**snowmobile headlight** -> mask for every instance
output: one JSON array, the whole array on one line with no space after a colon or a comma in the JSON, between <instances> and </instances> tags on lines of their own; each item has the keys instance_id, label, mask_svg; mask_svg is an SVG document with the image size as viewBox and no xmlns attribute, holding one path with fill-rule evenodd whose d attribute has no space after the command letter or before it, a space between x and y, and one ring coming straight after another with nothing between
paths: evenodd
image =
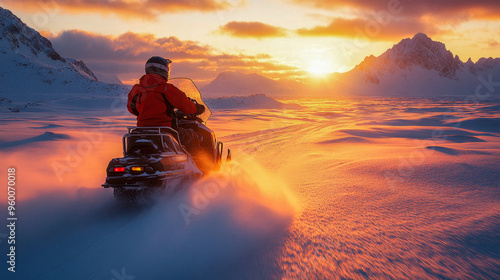
<instances>
[{"instance_id":1,"label":"snowmobile headlight","mask_svg":"<svg viewBox=\"0 0 500 280\"><path fill-rule=\"evenodd\" d=\"M142 172L144 171L144 167L134 166L132 168L131 166L131 171L136 172Z\"/></svg>"},{"instance_id":2,"label":"snowmobile headlight","mask_svg":"<svg viewBox=\"0 0 500 280\"><path fill-rule=\"evenodd\" d=\"M114 167L113 171L116 172L124 172L125 171L125 167Z\"/></svg>"}]
</instances>

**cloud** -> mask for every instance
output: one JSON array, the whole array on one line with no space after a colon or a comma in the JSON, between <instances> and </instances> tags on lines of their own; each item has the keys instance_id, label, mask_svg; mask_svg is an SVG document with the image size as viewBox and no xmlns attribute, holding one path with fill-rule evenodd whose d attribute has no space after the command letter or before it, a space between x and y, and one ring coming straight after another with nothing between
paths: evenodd
<instances>
[{"instance_id":1,"label":"cloud","mask_svg":"<svg viewBox=\"0 0 500 280\"><path fill-rule=\"evenodd\" d=\"M500 47L500 43L496 40L495 39L491 39L487 41L487 44L489 48L496 48Z\"/></svg>"},{"instance_id":2,"label":"cloud","mask_svg":"<svg viewBox=\"0 0 500 280\"><path fill-rule=\"evenodd\" d=\"M245 38L260 38L277 37L281 37L286 36L286 29L267 24L259 22L242 22L232 21L220 27L219 31L222 33L226 33L232 35L230 36Z\"/></svg>"},{"instance_id":3,"label":"cloud","mask_svg":"<svg viewBox=\"0 0 500 280\"><path fill-rule=\"evenodd\" d=\"M81 57L90 60L112 60L121 59L131 61L141 61L148 58L153 52L173 59L202 59L214 51L208 46L192 41L182 41L175 37L166 37L158 38L151 34L141 34L130 32L115 36L104 35L78 30L69 30L58 34L49 36L49 38L57 50L63 52L65 56L74 57Z\"/></svg>"},{"instance_id":4,"label":"cloud","mask_svg":"<svg viewBox=\"0 0 500 280\"><path fill-rule=\"evenodd\" d=\"M52 12L63 10L68 13L76 14L92 12L107 15L113 14L130 18L140 18L148 20L155 20L157 16L166 13L190 11L197 11L208 12L221 10L225 10L243 3L242 1L220 0L192 0L188 1L182 0L93 0L89 1L73 0L51 0L47 1L33 0L3 0L2 2L11 7L26 11L35 12L41 11Z\"/></svg>"},{"instance_id":5,"label":"cloud","mask_svg":"<svg viewBox=\"0 0 500 280\"><path fill-rule=\"evenodd\" d=\"M193 41L179 39L175 37L163 37L159 38L151 34L141 34L130 32L115 36L104 35L78 30L69 30L58 34L46 34L56 50L64 57L70 57L82 60L93 70L117 75L121 80L128 81L138 79L144 72L144 63L149 57L158 55L172 59L172 76L188 76L203 82L213 79L219 73L224 71L237 70L243 72L251 72L262 73L270 72L274 74L273 78L278 78L289 73L294 73L298 69L288 66L273 62L272 57L267 54L251 55L222 53L212 47Z\"/></svg>"},{"instance_id":6,"label":"cloud","mask_svg":"<svg viewBox=\"0 0 500 280\"><path fill-rule=\"evenodd\" d=\"M434 34L440 32L439 30L431 25L425 24L421 22L412 20L407 20L396 18L376 18L372 19L358 18L349 19L343 18L335 18L327 25L321 26L316 26L312 28L303 28L296 31L297 34L303 36L333 36L351 38L359 38L374 41L384 40L389 41L399 40L404 37L413 35L419 32Z\"/></svg>"},{"instance_id":7,"label":"cloud","mask_svg":"<svg viewBox=\"0 0 500 280\"><path fill-rule=\"evenodd\" d=\"M421 32L433 35L441 35L445 33L451 33L450 29L463 22L480 19L500 19L500 0L478 0L474 1L464 0L445 1L433 0L360 0L345 1L337 0L288 0L295 3L306 6L311 6L325 10L342 11L356 18L352 19L335 18L329 25L298 29L297 33L304 36L334 36L355 38L359 37L375 41L379 40L388 41L397 40Z\"/></svg>"},{"instance_id":8,"label":"cloud","mask_svg":"<svg viewBox=\"0 0 500 280\"><path fill-rule=\"evenodd\" d=\"M318 8L334 10L344 8L349 8L368 13L374 13L382 11L388 11L407 16L411 16L415 18L419 18L423 16L432 16L438 19L445 17L454 17L481 18L500 18L500 1L496 0L477 0L473 1L467 0L442 1L432 0L420 0L416 1L408 0L353 0L349 1L339 0L292 0L290 1L298 4L317 7Z\"/></svg>"}]
</instances>

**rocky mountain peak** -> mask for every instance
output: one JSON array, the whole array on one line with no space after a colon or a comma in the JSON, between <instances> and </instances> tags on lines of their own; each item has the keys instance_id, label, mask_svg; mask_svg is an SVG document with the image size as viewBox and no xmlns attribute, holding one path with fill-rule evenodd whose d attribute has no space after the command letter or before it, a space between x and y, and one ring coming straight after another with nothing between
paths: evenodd
<instances>
[{"instance_id":1,"label":"rocky mountain peak","mask_svg":"<svg viewBox=\"0 0 500 280\"><path fill-rule=\"evenodd\" d=\"M6 40L11 49L19 51L26 56L33 56L37 57L42 56L46 56L53 60L65 61L53 48L51 42L36 31L25 24L16 16L10 11L0 7L0 40Z\"/></svg>"},{"instance_id":2,"label":"rocky mountain peak","mask_svg":"<svg viewBox=\"0 0 500 280\"><path fill-rule=\"evenodd\" d=\"M440 42L434 41L426 35L422 33L418 33L412 38L404 39L387 51L378 57L368 57L357 67L363 71L371 71L372 76L374 70L380 74L387 72L391 73L405 69L411 69L412 67L419 66L425 69L438 71L441 76L452 79L456 79L456 72L459 68L463 67L463 63L458 56L454 56L449 50L447 50L444 44Z\"/></svg>"}]
</instances>

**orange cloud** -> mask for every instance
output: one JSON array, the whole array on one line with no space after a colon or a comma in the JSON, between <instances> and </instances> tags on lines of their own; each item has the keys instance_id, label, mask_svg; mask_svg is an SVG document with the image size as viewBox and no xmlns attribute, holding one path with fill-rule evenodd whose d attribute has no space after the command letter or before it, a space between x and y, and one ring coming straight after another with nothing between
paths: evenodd
<instances>
[{"instance_id":1,"label":"orange cloud","mask_svg":"<svg viewBox=\"0 0 500 280\"><path fill-rule=\"evenodd\" d=\"M51 34L48 38L52 43L55 49L64 57L70 57L82 60L94 71L116 74L121 79L128 82L136 80L144 73L144 63L149 57L158 55L172 59L172 76L188 76L202 82L208 82L221 72L234 70L245 73L272 73L271 78L280 78L294 73L299 69L273 62L272 57L267 54L262 54L253 56L240 54L237 55L222 53L212 47L188 40L184 41L174 37L163 37L159 38L151 34L140 34L129 32L116 36L109 36L77 30L69 30L58 34Z\"/></svg>"},{"instance_id":2,"label":"orange cloud","mask_svg":"<svg viewBox=\"0 0 500 280\"><path fill-rule=\"evenodd\" d=\"M496 48L500 47L500 43L496 40L495 39L491 39L487 41L487 44L489 48Z\"/></svg>"},{"instance_id":3,"label":"orange cloud","mask_svg":"<svg viewBox=\"0 0 500 280\"><path fill-rule=\"evenodd\" d=\"M286 36L286 30L282 28L267 24L259 22L242 22L232 21L220 27L219 31L223 33L227 33L231 35L236 37L247 38L256 38L277 37L281 37Z\"/></svg>"},{"instance_id":4,"label":"orange cloud","mask_svg":"<svg viewBox=\"0 0 500 280\"><path fill-rule=\"evenodd\" d=\"M168 37L158 38L152 34L141 34L129 32L116 36L109 36L78 30L68 30L56 35L51 35L49 38L55 47L66 53L65 55L71 57L83 56L87 59L100 60L120 59L135 60L142 60L152 53L155 53L175 59L201 59L206 57L212 50L209 46L203 45L193 41L182 41L175 37Z\"/></svg>"},{"instance_id":5,"label":"orange cloud","mask_svg":"<svg viewBox=\"0 0 500 280\"><path fill-rule=\"evenodd\" d=\"M91 12L99 13L105 15L113 14L126 17L131 17L140 18L148 20L155 20L157 16L163 13L167 13L189 11L198 11L207 12L228 9L242 3L228 0L195 0L191 1L177 0L94 0L90 1L72 0L52 0L48 1L32 0L3 0L2 2L11 7L26 11L35 12L42 10L57 11L61 9L66 12L75 14Z\"/></svg>"},{"instance_id":6,"label":"orange cloud","mask_svg":"<svg viewBox=\"0 0 500 280\"><path fill-rule=\"evenodd\" d=\"M434 34L440 32L438 29L430 25L422 23L418 21L397 19L398 18L375 18L371 19L359 18L350 19L340 18L334 18L329 25L321 26L316 26L312 28L303 28L296 31L300 36L334 36L350 38L359 38L374 41L383 40L390 41L399 40L407 36L413 35L419 32Z\"/></svg>"},{"instance_id":7,"label":"orange cloud","mask_svg":"<svg viewBox=\"0 0 500 280\"><path fill-rule=\"evenodd\" d=\"M327 25L298 29L297 34L304 36L335 36L353 38L360 38L373 41L394 41L421 32L431 35L440 35L453 32L446 29L461 23L476 19L500 19L500 0L477 0L473 1L467 0L442 1L436 0L354 0L350 1L336 0L291 0L291 2L303 5L312 6L326 10L334 10L345 9L354 19L337 18Z\"/></svg>"},{"instance_id":8,"label":"orange cloud","mask_svg":"<svg viewBox=\"0 0 500 280\"><path fill-rule=\"evenodd\" d=\"M302 5L313 6L318 8L327 9L353 8L366 13L375 13L383 11L387 11L402 15L418 18L424 16L433 16L437 19L442 18L451 18L455 17L466 18L500 18L500 1L496 0L460 0L448 1L426 0L353 0L349 1L339 0L291 0L291 2L297 3Z\"/></svg>"}]
</instances>

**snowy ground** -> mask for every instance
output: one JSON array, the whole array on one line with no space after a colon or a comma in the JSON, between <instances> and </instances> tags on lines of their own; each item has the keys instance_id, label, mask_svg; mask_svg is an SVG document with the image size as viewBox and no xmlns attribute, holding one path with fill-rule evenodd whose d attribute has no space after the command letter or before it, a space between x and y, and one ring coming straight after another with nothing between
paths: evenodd
<instances>
[{"instance_id":1,"label":"snowy ground","mask_svg":"<svg viewBox=\"0 0 500 280\"><path fill-rule=\"evenodd\" d=\"M500 102L492 99L467 103L460 99L404 99L390 98L284 101L303 105L297 110L216 110L208 124L233 152L234 165L167 198L162 196L151 208L123 209L114 204L111 191L100 188L108 161L121 155L121 136L134 121L123 108L123 100L100 98L96 99L50 102L30 107L21 113L0 112L0 152L2 171L13 165L17 170L17 191L16 274L7 272L5 226L0 231L2 270L2 279L108 279L230 279L500 279ZM6 215L6 191L1 192L1 215ZM178 207L190 207L196 211L186 219Z\"/></svg>"}]
</instances>

